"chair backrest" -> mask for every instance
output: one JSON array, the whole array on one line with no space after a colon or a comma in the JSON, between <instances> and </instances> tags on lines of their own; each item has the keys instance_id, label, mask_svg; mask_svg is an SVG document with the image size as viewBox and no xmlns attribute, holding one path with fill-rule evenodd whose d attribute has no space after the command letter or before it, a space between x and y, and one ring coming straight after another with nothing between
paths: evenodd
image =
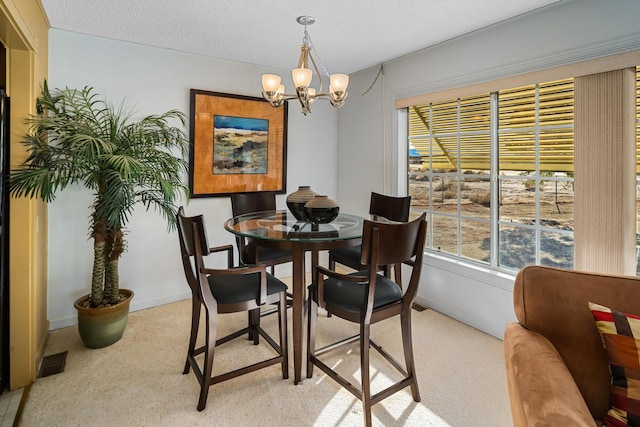
<instances>
[{"instance_id":1,"label":"chair backrest","mask_svg":"<svg viewBox=\"0 0 640 427\"><path fill-rule=\"evenodd\" d=\"M190 217L185 217L183 207L180 207L177 214L176 219L180 243L182 261L186 279L194 295L202 299L198 276L199 267L203 265L202 257L209 255L209 246L203 216L201 215Z\"/></svg>"},{"instance_id":2,"label":"chair backrest","mask_svg":"<svg viewBox=\"0 0 640 427\"><path fill-rule=\"evenodd\" d=\"M369 214L375 217L379 216L392 221L401 222L407 222L409 218L411 196L401 197L397 197L379 194L380 193L371 192Z\"/></svg>"},{"instance_id":3,"label":"chair backrest","mask_svg":"<svg viewBox=\"0 0 640 427\"><path fill-rule=\"evenodd\" d=\"M412 271L405 297L412 301L416 294L421 270L427 226L425 212L420 217L410 222L382 223L368 220L364 220L361 259L361 263L367 267L371 274L377 272L376 266L383 265L396 265L412 259Z\"/></svg>"},{"instance_id":4,"label":"chair backrest","mask_svg":"<svg viewBox=\"0 0 640 427\"><path fill-rule=\"evenodd\" d=\"M241 215L247 213L271 210L276 210L276 205L275 192L271 191L266 192L259 192L237 193L231 194L231 198L232 212L233 216Z\"/></svg>"},{"instance_id":5,"label":"chair backrest","mask_svg":"<svg viewBox=\"0 0 640 427\"><path fill-rule=\"evenodd\" d=\"M271 191L259 192L235 193L231 194L232 215L235 216L248 213L272 210L276 210L276 192ZM246 246L248 241L244 238L236 235L236 245L238 250L240 263L245 264L249 262Z\"/></svg>"}]
</instances>

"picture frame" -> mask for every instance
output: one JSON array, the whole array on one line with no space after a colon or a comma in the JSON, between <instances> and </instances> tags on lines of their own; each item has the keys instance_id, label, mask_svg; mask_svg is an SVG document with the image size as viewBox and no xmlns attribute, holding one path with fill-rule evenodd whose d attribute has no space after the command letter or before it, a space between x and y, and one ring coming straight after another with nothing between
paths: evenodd
<instances>
[{"instance_id":1,"label":"picture frame","mask_svg":"<svg viewBox=\"0 0 640 427\"><path fill-rule=\"evenodd\" d=\"M276 109L262 98L192 89L190 93L190 143L189 166L189 187L191 197L208 197L227 196L233 193L247 192L274 191L279 194L286 194L287 112L287 103Z\"/></svg>"}]
</instances>

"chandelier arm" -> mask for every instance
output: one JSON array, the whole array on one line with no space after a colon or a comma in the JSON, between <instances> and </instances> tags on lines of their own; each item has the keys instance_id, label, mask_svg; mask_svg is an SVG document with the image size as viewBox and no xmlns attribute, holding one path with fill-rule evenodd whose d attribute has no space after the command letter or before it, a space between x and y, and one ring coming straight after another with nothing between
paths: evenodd
<instances>
[{"instance_id":1,"label":"chandelier arm","mask_svg":"<svg viewBox=\"0 0 640 427\"><path fill-rule=\"evenodd\" d=\"M282 98L280 99L288 101L289 100L296 99L298 96L295 94L281 94Z\"/></svg>"},{"instance_id":2,"label":"chandelier arm","mask_svg":"<svg viewBox=\"0 0 640 427\"><path fill-rule=\"evenodd\" d=\"M281 93L279 99L284 100L289 100L297 98L297 94L293 94ZM274 96L270 97L268 94L263 91L262 94L265 99L275 98Z\"/></svg>"},{"instance_id":3,"label":"chandelier arm","mask_svg":"<svg viewBox=\"0 0 640 427\"><path fill-rule=\"evenodd\" d=\"M307 64L308 62L307 57L309 54L309 49L308 45L304 44L301 47L301 51L298 62L297 67L298 68L307 68Z\"/></svg>"},{"instance_id":4,"label":"chandelier arm","mask_svg":"<svg viewBox=\"0 0 640 427\"><path fill-rule=\"evenodd\" d=\"M317 75L318 75L320 85L319 83L319 86L318 93L322 93L323 86L323 82L321 73L319 71L318 67L312 54L309 51L309 56L313 65ZM316 93L316 97L318 96Z\"/></svg>"}]
</instances>

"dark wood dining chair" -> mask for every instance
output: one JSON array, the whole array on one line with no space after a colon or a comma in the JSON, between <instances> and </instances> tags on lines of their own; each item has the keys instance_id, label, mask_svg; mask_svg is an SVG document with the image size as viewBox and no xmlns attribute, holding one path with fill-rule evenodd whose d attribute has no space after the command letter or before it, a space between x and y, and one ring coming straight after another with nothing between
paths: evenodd
<instances>
[{"instance_id":1,"label":"dark wood dining chair","mask_svg":"<svg viewBox=\"0 0 640 427\"><path fill-rule=\"evenodd\" d=\"M291 252L272 248L261 247L241 236L235 236L236 244L240 259L240 265L253 265L258 264L270 267L271 274L275 276L275 266L291 262L293 258ZM264 211L276 210L276 192L272 191L257 192L232 193L231 198L232 216L236 216L248 213ZM251 317L265 316L275 312L272 310L255 310L249 313L250 321L248 322L252 322ZM287 293L288 299L288 305L292 306L291 293ZM249 334L251 340L254 334Z\"/></svg>"},{"instance_id":2,"label":"dark wood dining chair","mask_svg":"<svg viewBox=\"0 0 640 427\"><path fill-rule=\"evenodd\" d=\"M403 223L383 223L365 220L363 228L363 239L361 257L361 264L365 266L364 270L348 274L339 273L320 266L316 267L314 283L309 288L308 310L307 377L312 378L314 364L363 402L365 424L371 427L371 406L409 385L414 402L421 401L416 377L411 332L411 317L412 305L418 289L426 232L425 213L417 219ZM360 324L360 333L353 337L345 339L319 349L315 348L318 305L333 315ZM360 344L361 382L360 388L320 360L320 356L358 340ZM398 315L400 320L404 357L404 366L370 339L370 325ZM402 374L404 378L372 396L370 385L369 347L374 348ZM393 265L412 259L412 270L408 286L404 294L400 285L391 279L379 273L377 265Z\"/></svg>"},{"instance_id":3,"label":"dark wood dining chair","mask_svg":"<svg viewBox=\"0 0 640 427\"><path fill-rule=\"evenodd\" d=\"M262 265L233 267L233 247L229 245L209 248L203 216L186 217L182 206L177 213L177 220L182 260L186 279L192 293L192 321L187 356L183 374L187 374L192 368L200 385L200 393L197 408L199 412L205 408L209 389L211 385L276 364L281 364L282 375L283 379L288 379L288 356L286 302L286 285L266 271L266 267ZM276 356L229 372L213 375L214 354L217 347L250 332L254 335L254 344L258 343L257 338L260 334L276 352ZM260 327L260 317L253 321L245 328L223 337L217 338L218 314L254 310L266 304L275 304L278 309L278 324L279 344ZM227 252L227 269L217 269L205 268L204 257L217 252ZM202 306L204 307L206 318L204 340L204 345L196 347ZM196 357L202 354L204 358L201 367Z\"/></svg>"},{"instance_id":4,"label":"dark wood dining chair","mask_svg":"<svg viewBox=\"0 0 640 427\"><path fill-rule=\"evenodd\" d=\"M371 192L370 200L369 213L372 220L384 219L396 222L407 222L409 218L411 196L401 197L397 197L380 194L375 192ZM332 270L336 270L336 264L340 264L357 271L363 270L364 266L361 262L361 245L351 247L342 249L330 250L328 254L328 267ZM379 266L388 277L391 269L387 266ZM394 270L396 275L401 275L399 267ZM396 279L401 282L400 276Z\"/></svg>"},{"instance_id":5,"label":"dark wood dining chair","mask_svg":"<svg viewBox=\"0 0 640 427\"><path fill-rule=\"evenodd\" d=\"M292 261L292 252L269 248L260 247L240 236L236 236L236 243L240 259L240 264L260 264L271 268L271 274L275 274L275 266L281 264L287 263ZM272 191L266 192L257 192L235 193L231 194L232 215L235 216L253 212L276 210L276 201L275 197L276 193Z\"/></svg>"}]
</instances>

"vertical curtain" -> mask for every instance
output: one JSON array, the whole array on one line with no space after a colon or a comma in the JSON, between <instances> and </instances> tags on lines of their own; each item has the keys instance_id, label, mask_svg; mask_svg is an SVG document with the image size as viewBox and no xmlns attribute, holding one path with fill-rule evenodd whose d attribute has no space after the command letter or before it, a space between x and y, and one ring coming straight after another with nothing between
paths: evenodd
<instances>
[{"instance_id":1,"label":"vertical curtain","mask_svg":"<svg viewBox=\"0 0 640 427\"><path fill-rule=\"evenodd\" d=\"M575 190L574 269L593 271L602 273L636 275L636 269L636 206L635 183L636 173L635 112L635 68L628 68L575 78L575 97L574 140Z\"/></svg>"}]
</instances>

